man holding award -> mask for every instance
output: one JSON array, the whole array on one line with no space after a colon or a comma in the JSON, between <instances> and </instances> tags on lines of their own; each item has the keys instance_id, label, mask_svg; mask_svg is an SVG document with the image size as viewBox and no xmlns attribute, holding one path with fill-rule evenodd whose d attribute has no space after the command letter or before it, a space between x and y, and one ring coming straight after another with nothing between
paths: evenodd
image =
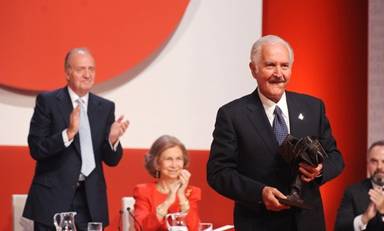
<instances>
[{"instance_id":1,"label":"man holding award","mask_svg":"<svg viewBox=\"0 0 384 231\"><path fill-rule=\"evenodd\" d=\"M276 230L319 231L325 230L324 217L319 187L340 174L344 166L342 158L332 134L329 122L325 114L324 104L319 99L306 95L286 91L286 87L290 79L294 57L292 49L288 43L278 36L270 35L260 38L253 46L251 52L250 70L257 83L257 89L250 94L226 104L218 110L210 156L207 165L207 177L209 185L222 195L235 201L234 220L236 230L265 230L272 231Z\"/></svg>"}]
</instances>

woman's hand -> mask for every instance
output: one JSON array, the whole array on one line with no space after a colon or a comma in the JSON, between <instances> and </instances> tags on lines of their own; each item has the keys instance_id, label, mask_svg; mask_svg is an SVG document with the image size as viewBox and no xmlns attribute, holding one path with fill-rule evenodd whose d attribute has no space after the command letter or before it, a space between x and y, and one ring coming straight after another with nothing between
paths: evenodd
<instances>
[{"instance_id":1,"label":"woman's hand","mask_svg":"<svg viewBox=\"0 0 384 231\"><path fill-rule=\"evenodd\" d=\"M179 190L178 188L177 194L179 201L180 210L183 212L188 212L188 211L190 207L188 199L185 192L188 186L190 177L191 177L191 173L188 170L182 169L179 175L179 180L181 184Z\"/></svg>"},{"instance_id":2,"label":"woman's hand","mask_svg":"<svg viewBox=\"0 0 384 231\"><path fill-rule=\"evenodd\" d=\"M176 181L178 182L174 182L173 184L167 185L168 189L168 195L166 200L171 206L172 202L173 204L176 198L176 195L180 187L180 181Z\"/></svg>"},{"instance_id":3,"label":"woman's hand","mask_svg":"<svg viewBox=\"0 0 384 231\"><path fill-rule=\"evenodd\" d=\"M180 172L179 177L179 181L181 184L179 189L178 190L178 196L180 200L180 196L185 195L185 191L189 183L189 180L191 176L191 174L188 170L184 169L183 168Z\"/></svg>"},{"instance_id":4,"label":"woman's hand","mask_svg":"<svg viewBox=\"0 0 384 231\"><path fill-rule=\"evenodd\" d=\"M157 206L156 210L156 214L159 221L161 221L166 215L170 206L175 202L178 189L180 188L180 181L177 181L172 184L166 186L166 189L168 192L167 198L161 204Z\"/></svg>"}]
</instances>

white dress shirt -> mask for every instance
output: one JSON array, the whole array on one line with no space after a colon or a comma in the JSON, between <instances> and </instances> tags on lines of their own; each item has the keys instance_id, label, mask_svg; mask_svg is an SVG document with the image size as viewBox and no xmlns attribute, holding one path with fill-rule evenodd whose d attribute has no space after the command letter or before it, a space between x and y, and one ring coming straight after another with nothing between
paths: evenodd
<instances>
[{"instance_id":1,"label":"white dress shirt","mask_svg":"<svg viewBox=\"0 0 384 231\"><path fill-rule=\"evenodd\" d=\"M88 109L89 93L88 93L82 97L79 97L68 85L67 89L68 88L69 95L74 109L78 104L77 100L80 98L84 104L86 110ZM67 147L73 142L73 138L72 140L69 140L67 132L67 129L64 129L62 133L62 137L64 142L65 147ZM117 149L117 147L120 141L119 140L113 145L109 140L110 147L111 145L112 150L116 151Z\"/></svg>"},{"instance_id":2,"label":"white dress shirt","mask_svg":"<svg viewBox=\"0 0 384 231\"><path fill-rule=\"evenodd\" d=\"M266 114L270 123L271 127L273 126L273 122L274 118L275 117L274 112L276 105L282 110L282 114L288 129L288 133L290 133L290 129L289 118L288 108L286 98L286 93L284 92L282 96L278 102L276 103L266 97L260 92L259 87L258 90L259 97L262 103Z\"/></svg>"}]
</instances>

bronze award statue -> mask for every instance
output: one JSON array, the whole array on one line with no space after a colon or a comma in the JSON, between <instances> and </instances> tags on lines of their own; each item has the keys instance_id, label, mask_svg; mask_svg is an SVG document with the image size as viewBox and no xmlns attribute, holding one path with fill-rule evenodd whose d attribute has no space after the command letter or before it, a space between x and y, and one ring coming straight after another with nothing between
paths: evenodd
<instances>
[{"instance_id":1,"label":"bronze award statue","mask_svg":"<svg viewBox=\"0 0 384 231\"><path fill-rule=\"evenodd\" d=\"M291 190L289 195L287 195L287 199L279 199L280 203L290 206L295 207L309 209L312 207L302 199L301 196L302 187L305 182L302 181L298 172L299 163L303 162L307 164L315 167L319 164L323 162L327 155L320 143L317 139L312 138L308 136L299 139L289 134L287 136L281 145L279 151L285 161L290 165L296 176L294 181L291 186Z\"/></svg>"}]
</instances>

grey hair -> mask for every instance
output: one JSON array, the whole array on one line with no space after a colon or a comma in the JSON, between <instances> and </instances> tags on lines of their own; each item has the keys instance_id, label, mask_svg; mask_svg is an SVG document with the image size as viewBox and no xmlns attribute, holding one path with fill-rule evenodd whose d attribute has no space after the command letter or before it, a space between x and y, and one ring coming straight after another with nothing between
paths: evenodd
<instances>
[{"instance_id":1,"label":"grey hair","mask_svg":"<svg viewBox=\"0 0 384 231\"><path fill-rule=\"evenodd\" d=\"M88 54L92 56L92 54L88 48L83 47L79 48L74 48L68 51L65 57L64 64L64 68L66 72L71 66L70 61L72 57L75 53L86 54Z\"/></svg>"},{"instance_id":2,"label":"grey hair","mask_svg":"<svg viewBox=\"0 0 384 231\"><path fill-rule=\"evenodd\" d=\"M251 62L255 63L255 64L259 62L260 61L261 53L261 49L263 45L268 43L273 44L279 43L285 45L287 48L289 53L289 57L290 65L292 65L294 61L294 53L292 48L289 43L280 37L275 35L266 35L257 40L253 45L251 49L250 56Z\"/></svg>"}]
</instances>

